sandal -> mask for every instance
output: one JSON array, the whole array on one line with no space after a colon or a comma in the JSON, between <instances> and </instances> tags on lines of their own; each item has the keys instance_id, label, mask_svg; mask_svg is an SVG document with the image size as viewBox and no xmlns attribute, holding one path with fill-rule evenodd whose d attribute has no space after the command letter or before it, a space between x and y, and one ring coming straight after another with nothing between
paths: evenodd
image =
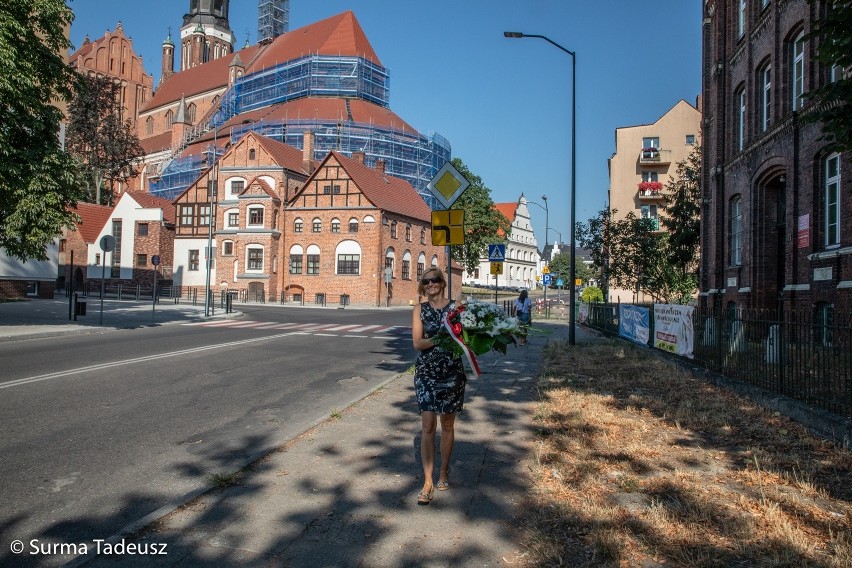
<instances>
[{"instance_id":1,"label":"sandal","mask_svg":"<svg viewBox=\"0 0 852 568\"><path fill-rule=\"evenodd\" d=\"M445 491L449 489L449 484L447 480L443 481L439 481L436 486L437 490L441 491Z\"/></svg>"},{"instance_id":2,"label":"sandal","mask_svg":"<svg viewBox=\"0 0 852 568\"><path fill-rule=\"evenodd\" d=\"M427 492L422 491L418 494L417 505L429 505L434 495L434 489Z\"/></svg>"}]
</instances>

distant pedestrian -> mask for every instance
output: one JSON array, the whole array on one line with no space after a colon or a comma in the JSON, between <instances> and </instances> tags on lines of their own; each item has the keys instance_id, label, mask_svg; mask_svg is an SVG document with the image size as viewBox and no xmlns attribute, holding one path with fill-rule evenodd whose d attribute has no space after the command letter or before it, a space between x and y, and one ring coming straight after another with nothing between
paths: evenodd
<instances>
[{"instance_id":1,"label":"distant pedestrian","mask_svg":"<svg viewBox=\"0 0 852 568\"><path fill-rule=\"evenodd\" d=\"M520 292L519 296L514 302L514 310L524 332L523 336L518 339L519 345L524 345L526 342L526 334L531 323L531 318L532 306L531 301L528 296L528 291L525 289Z\"/></svg>"},{"instance_id":2,"label":"distant pedestrian","mask_svg":"<svg viewBox=\"0 0 852 568\"><path fill-rule=\"evenodd\" d=\"M449 489L449 465L454 443L454 424L456 413L463 409L466 377L460 355L436 346L431 339L441 328L444 315L456 307L455 300L443 298L446 284L442 270L433 267L423 274L417 290L421 297L425 296L428 301L414 305L412 321L413 347L419 352L416 360L414 379L415 392L421 417L421 459L425 479L417 500L419 505L428 505L433 497L435 488L442 491ZM441 425L441 460L437 486L433 485L435 454L435 436L438 419Z\"/></svg>"}]
</instances>

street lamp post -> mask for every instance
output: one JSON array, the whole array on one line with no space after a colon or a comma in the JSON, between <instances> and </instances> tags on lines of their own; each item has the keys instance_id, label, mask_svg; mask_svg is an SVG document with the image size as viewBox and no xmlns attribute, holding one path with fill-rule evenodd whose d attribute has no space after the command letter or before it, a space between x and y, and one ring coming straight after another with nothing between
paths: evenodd
<instances>
[{"instance_id":1,"label":"street lamp post","mask_svg":"<svg viewBox=\"0 0 852 568\"><path fill-rule=\"evenodd\" d=\"M505 31L504 36L508 38L538 38L546 41L571 56L572 60L571 135L571 176L570 199L570 244L571 260L570 264L569 333L569 345L576 345L575 320L576 265L575 229L576 173L576 54L545 36L534 34L525 34L521 32L513 32Z\"/></svg>"},{"instance_id":2,"label":"street lamp post","mask_svg":"<svg viewBox=\"0 0 852 568\"><path fill-rule=\"evenodd\" d=\"M212 309L211 286L211 275L214 257L212 249L214 213L214 203L216 192L217 179L216 178L216 163L217 159L216 140L216 134L214 129L214 141L212 151L207 151L208 159L212 160L211 175L208 182L209 188L208 236L206 255L205 313L205 317L210 317Z\"/></svg>"},{"instance_id":3,"label":"street lamp post","mask_svg":"<svg viewBox=\"0 0 852 568\"><path fill-rule=\"evenodd\" d=\"M559 242L564 244L563 240L562 242L561 232L553 228L550 228L547 230L556 232L559 238Z\"/></svg>"},{"instance_id":4,"label":"street lamp post","mask_svg":"<svg viewBox=\"0 0 852 568\"><path fill-rule=\"evenodd\" d=\"M545 253L548 243L549 221L549 213L546 195L542 195L542 199L544 202L543 206L539 203L528 200L526 202L535 205L545 210L546 216L545 243L545 246L543 250ZM544 287L544 295L545 307L547 304L547 284Z\"/></svg>"}]
</instances>

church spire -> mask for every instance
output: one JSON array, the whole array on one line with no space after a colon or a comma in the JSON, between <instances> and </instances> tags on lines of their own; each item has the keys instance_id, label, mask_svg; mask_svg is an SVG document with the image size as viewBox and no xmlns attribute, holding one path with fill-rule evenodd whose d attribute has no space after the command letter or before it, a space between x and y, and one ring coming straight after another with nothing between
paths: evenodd
<instances>
[{"instance_id":1,"label":"church spire","mask_svg":"<svg viewBox=\"0 0 852 568\"><path fill-rule=\"evenodd\" d=\"M236 39L232 31L228 20L229 6L229 0L190 0L189 12L184 15L180 33L181 41L181 70L187 69L227 55L234 51L234 46Z\"/></svg>"}]
</instances>

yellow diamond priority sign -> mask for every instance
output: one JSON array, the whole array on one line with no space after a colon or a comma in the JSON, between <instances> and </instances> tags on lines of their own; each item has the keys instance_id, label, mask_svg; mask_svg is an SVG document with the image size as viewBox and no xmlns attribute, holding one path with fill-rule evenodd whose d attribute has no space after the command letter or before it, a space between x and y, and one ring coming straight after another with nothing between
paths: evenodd
<instances>
[{"instance_id":1,"label":"yellow diamond priority sign","mask_svg":"<svg viewBox=\"0 0 852 568\"><path fill-rule=\"evenodd\" d=\"M470 185L469 181L451 164L448 160L432 179L427 186L432 195L443 205L445 209L450 209L452 205L458 198Z\"/></svg>"}]
</instances>

